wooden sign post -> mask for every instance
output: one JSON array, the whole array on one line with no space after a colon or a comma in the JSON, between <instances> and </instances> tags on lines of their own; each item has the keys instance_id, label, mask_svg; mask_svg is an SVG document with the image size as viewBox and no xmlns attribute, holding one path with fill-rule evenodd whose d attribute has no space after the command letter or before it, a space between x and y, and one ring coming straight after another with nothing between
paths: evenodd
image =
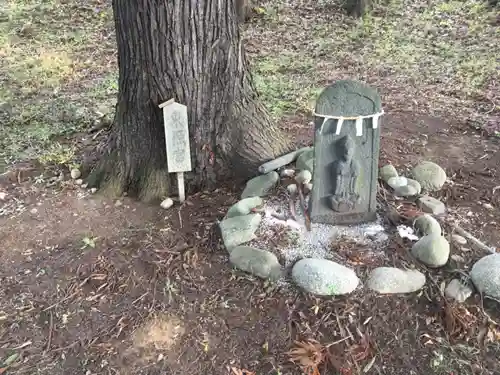
<instances>
[{"instance_id":1,"label":"wooden sign post","mask_svg":"<svg viewBox=\"0 0 500 375\"><path fill-rule=\"evenodd\" d=\"M184 172L192 170L191 161L189 137L187 110L186 106L176 102L173 98L159 105L163 111L165 134L168 169L172 174L174 171L177 175L179 198L180 202L185 201Z\"/></svg>"}]
</instances>

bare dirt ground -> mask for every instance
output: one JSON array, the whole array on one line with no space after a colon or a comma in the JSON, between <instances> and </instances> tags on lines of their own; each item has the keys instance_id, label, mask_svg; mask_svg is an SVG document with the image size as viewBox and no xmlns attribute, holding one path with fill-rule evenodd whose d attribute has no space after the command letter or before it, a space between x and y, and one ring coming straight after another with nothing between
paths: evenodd
<instances>
[{"instance_id":1,"label":"bare dirt ground","mask_svg":"<svg viewBox=\"0 0 500 375\"><path fill-rule=\"evenodd\" d=\"M379 296L362 290L343 298L316 298L292 288L269 285L230 268L214 224L237 199L238 193L224 188L191 196L185 204L166 211L122 197L119 201L88 192L69 181L46 185L51 176L77 162L80 151L95 141L88 131L97 115L88 115L113 92L112 27L107 3L45 2L41 5L10 1L14 32L27 31L33 42L46 42L47 19L30 19L31 29L26 26L26 13L40 12L58 22L61 30L71 30L72 21L86 26L86 33L67 37L49 35L66 46L37 55L44 72L45 92L31 82L38 75L19 77L20 66L2 65L10 74L2 80L8 84L7 100L37 98L40 106L28 113L15 108L3 130L2 146L9 145L9 162L27 156L38 161L15 166L0 181L0 191L6 194L0 205L0 373L15 374L302 374L302 369L290 362L287 352L295 346L294 341L317 340L323 359L318 371L322 374L500 374L500 330L493 321L500 321L500 305L476 297L461 306L444 300L440 286L485 254L473 249L452 248L452 254L461 256L437 272L418 266L429 277L425 288L419 293L403 296ZM348 77L362 79L380 88L386 105L382 134L381 163L391 162L402 172L420 160L433 160L445 168L450 181L439 194L463 227L492 246L499 245L500 180L498 176L499 144L494 132L499 114L496 72L490 70L491 56L482 54L472 66L462 53L479 50L472 42L479 39L484 46L499 29L487 23L491 15L474 2L424 4L399 2L380 9L360 24L346 18L337 8L326 3L291 2L261 3L260 14L245 29L246 42L255 66L257 82L270 111L299 144L311 143L309 103L317 89L331 80ZM83 100L79 112L72 112L70 127L85 120L76 136L60 138L69 130L67 117L51 123L44 106L52 95L61 106L69 100L61 92ZM409 244L395 236L385 250L384 265L414 264L408 253ZM339 250L360 276L379 264L372 264L352 247L339 245ZM421 26L427 35L436 36L453 27L451 48L421 39L417 32ZM381 185L380 204L403 213L413 202L387 200ZM10 52L25 53L23 33L20 41L8 39ZM69 45L75 56L69 72L61 51ZM399 41L398 15L412 32ZM92 62L79 59L99 44L101 52ZM60 146L47 148L54 136L62 142ZM56 124L56 130L46 135L47 123ZM68 81L74 69L79 73L77 82ZM474 30L465 35L460 24ZM430 53L428 43L440 45ZM64 11L75 15L71 22ZM442 27L435 29L436 18Z\"/></svg>"},{"instance_id":2,"label":"bare dirt ground","mask_svg":"<svg viewBox=\"0 0 500 375\"><path fill-rule=\"evenodd\" d=\"M342 373L357 374L375 358L368 374L494 374L499 372L497 357L500 353L498 331L487 321L477 298L465 306L446 304L439 291L441 281L453 278L452 268L464 268L464 264L451 264L440 272L427 272L431 279L421 294L405 296L378 296L364 291L345 298L315 298L291 288L275 288L231 269L213 224L237 198L227 191L204 193L189 198L187 205L167 212L123 198L118 204L98 195L92 195L68 182L64 189L39 189L29 181L1 186L9 193L7 203L25 210L0 219L2 327L0 357L7 358L14 353L19 356L8 373L21 374L44 373L59 374L174 374L178 373L213 374L229 373L229 367L245 368L259 374L300 374L300 370L289 362L286 353L296 340L316 339L324 346L340 341L328 348L335 361L329 368L344 368ZM498 220L498 196L491 192L498 182L492 168L499 160L497 144L472 132L463 137L464 129L448 126L436 119L388 115L383 140L384 158L403 167L416 156L441 162L455 182L447 196L449 207L469 218L465 228L491 244L498 243L497 224L490 223ZM387 247L385 265L411 264L406 246L396 240ZM396 125L407 122L420 124L419 133L413 128L411 134L428 134L407 142L408 128ZM358 257L355 266L360 275L379 264L366 263ZM478 252L460 253L468 264L483 255ZM499 307L489 303L487 310L494 320L500 317ZM493 210L478 205L480 201L494 205ZM467 189L452 190L463 183ZM447 134L438 138L434 133Z\"/></svg>"}]
</instances>

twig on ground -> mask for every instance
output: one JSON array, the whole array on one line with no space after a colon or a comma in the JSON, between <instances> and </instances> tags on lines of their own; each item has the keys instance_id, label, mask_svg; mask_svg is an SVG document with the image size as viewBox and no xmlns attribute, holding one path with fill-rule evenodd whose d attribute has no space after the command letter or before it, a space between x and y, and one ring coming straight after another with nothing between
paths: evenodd
<instances>
[{"instance_id":1,"label":"twig on ground","mask_svg":"<svg viewBox=\"0 0 500 375\"><path fill-rule=\"evenodd\" d=\"M451 224L452 229L458 233L459 234L470 240L475 246L482 250L492 253L496 253L496 248L492 247L490 247L486 245L471 234L462 228L455 224Z\"/></svg>"},{"instance_id":2,"label":"twig on ground","mask_svg":"<svg viewBox=\"0 0 500 375\"><path fill-rule=\"evenodd\" d=\"M49 313L50 314L49 323L49 331L46 348L45 347L45 351L49 351L50 349L52 339L53 331L53 315L51 310Z\"/></svg>"},{"instance_id":3,"label":"twig on ground","mask_svg":"<svg viewBox=\"0 0 500 375\"><path fill-rule=\"evenodd\" d=\"M309 215L302 190L302 184L299 184L297 187L299 198L302 210L305 218L305 222L306 228L308 231L311 231L311 224L310 220Z\"/></svg>"},{"instance_id":4,"label":"twig on ground","mask_svg":"<svg viewBox=\"0 0 500 375\"><path fill-rule=\"evenodd\" d=\"M30 341L28 341L18 346L11 349L12 350L17 350L22 349L26 347L31 345L32 343L31 339Z\"/></svg>"},{"instance_id":5,"label":"twig on ground","mask_svg":"<svg viewBox=\"0 0 500 375\"><path fill-rule=\"evenodd\" d=\"M81 290L77 290L70 295L66 297L60 301L57 302L42 310L42 312L48 311L49 310L70 299L77 295L80 291Z\"/></svg>"},{"instance_id":6,"label":"twig on ground","mask_svg":"<svg viewBox=\"0 0 500 375\"><path fill-rule=\"evenodd\" d=\"M69 349L78 344L79 342L80 344L80 340L78 340L66 346L59 348L53 349L52 352L58 352L63 351L67 349Z\"/></svg>"},{"instance_id":7,"label":"twig on ground","mask_svg":"<svg viewBox=\"0 0 500 375\"><path fill-rule=\"evenodd\" d=\"M133 301L131 305L136 305L134 304L141 300L148 294L150 293L147 291L135 300Z\"/></svg>"},{"instance_id":8,"label":"twig on ground","mask_svg":"<svg viewBox=\"0 0 500 375\"><path fill-rule=\"evenodd\" d=\"M289 206L290 214L291 218L296 221L297 219L295 209L295 196L292 194L290 194L289 202Z\"/></svg>"},{"instance_id":9,"label":"twig on ground","mask_svg":"<svg viewBox=\"0 0 500 375\"><path fill-rule=\"evenodd\" d=\"M178 210L178 215L180 228L182 229L183 227L183 223L181 213L182 205Z\"/></svg>"},{"instance_id":10,"label":"twig on ground","mask_svg":"<svg viewBox=\"0 0 500 375\"><path fill-rule=\"evenodd\" d=\"M484 297L482 292L479 292L481 300L481 310L483 314L489 322L490 323L498 327L500 324L492 318L491 317L485 310L484 307Z\"/></svg>"},{"instance_id":11,"label":"twig on ground","mask_svg":"<svg viewBox=\"0 0 500 375\"><path fill-rule=\"evenodd\" d=\"M347 336L343 338L329 344L324 347L329 348L331 346L336 345L349 339L351 337Z\"/></svg>"},{"instance_id":12,"label":"twig on ground","mask_svg":"<svg viewBox=\"0 0 500 375\"><path fill-rule=\"evenodd\" d=\"M78 286L77 290L66 297L60 301L57 302L42 310L42 312L48 311L49 310L70 299L77 295L80 291L79 287L80 288L84 285L90 280L90 276L89 276L81 282Z\"/></svg>"}]
</instances>

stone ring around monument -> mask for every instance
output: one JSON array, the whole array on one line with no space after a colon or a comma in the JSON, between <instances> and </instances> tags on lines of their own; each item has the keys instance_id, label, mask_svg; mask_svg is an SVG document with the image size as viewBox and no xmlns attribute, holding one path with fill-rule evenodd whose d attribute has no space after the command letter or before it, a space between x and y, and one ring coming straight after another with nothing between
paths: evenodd
<instances>
[{"instance_id":1,"label":"stone ring around monument","mask_svg":"<svg viewBox=\"0 0 500 375\"><path fill-rule=\"evenodd\" d=\"M363 120L368 118L372 118L372 128L374 129L378 128L378 118L385 113L382 109L380 112L374 114L362 116L335 116L313 113L314 117L320 117L324 118L323 122L320 129L320 133L322 133L323 127L326 122L331 119L338 120L336 126L336 130L335 134L340 136L341 130L342 125L345 120L355 120L356 132L356 136L362 136L362 130Z\"/></svg>"}]
</instances>

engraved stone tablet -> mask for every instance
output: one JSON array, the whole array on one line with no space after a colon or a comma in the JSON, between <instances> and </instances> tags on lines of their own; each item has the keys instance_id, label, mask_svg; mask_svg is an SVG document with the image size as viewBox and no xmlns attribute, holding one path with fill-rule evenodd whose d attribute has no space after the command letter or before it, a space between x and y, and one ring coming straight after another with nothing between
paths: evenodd
<instances>
[{"instance_id":1,"label":"engraved stone tablet","mask_svg":"<svg viewBox=\"0 0 500 375\"><path fill-rule=\"evenodd\" d=\"M346 225L376 220L376 200L378 164L380 141L379 117L383 113L379 94L369 86L355 81L338 81L323 90L316 102L315 121L313 190L309 204L311 222L339 225Z\"/></svg>"}]
</instances>

